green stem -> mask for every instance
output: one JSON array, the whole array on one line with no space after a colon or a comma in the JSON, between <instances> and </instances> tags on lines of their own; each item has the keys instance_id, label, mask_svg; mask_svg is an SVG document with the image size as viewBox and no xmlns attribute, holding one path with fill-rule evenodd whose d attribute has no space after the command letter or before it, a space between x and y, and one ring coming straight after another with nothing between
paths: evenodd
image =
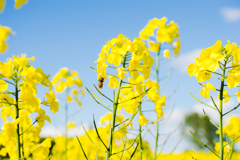
<instances>
[{"instance_id":1,"label":"green stem","mask_svg":"<svg viewBox=\"0 0 240 160\"><path fill-rule=\"evenodd\" d=\"M21 148L22 146L22 157L24 157L24 142L23 144L24 138L22 134L21 138L22 144ZM23 127L21 127L21 132L23 132ZM22 159L25 160L25 158ZM21 135L21 134L20 133L20 135Z\"/></svg>"},{"instance_id":2,"label":"green stem","mask_svg":"<svg viewBox=\"0 0 240 160\"><path fill-rule=\"evenodd\" d=\"M156 131L155 144L154 159L155 160L157 159L157 150L158 146L159 132L159 127L158 114L157 116L157 123L156 121L157 125L156 123L157 126ZM160 69L159 63L160 57L161 43L159 46L158 56L157 54L156 63L156 79L158 86L159 84L159 67Z\"/></svg>"},{"instance_id":3,"label":"green stem","mask_svg":"<svg viewBox=\"0 0 240 160\"><path fill-rule=\"evenodd\" d=\"M20 134L20 136L24 136L22 135L29 130L37 121L35 120L33 124L30 125L32 126L30 126L24 131Z\"/></svg>"},{"instance_id":4,"label":"green stem","mask_svg":"<svg viewBox=\"0 0 240 160\"><path fill-rule=\"evenodd\" d=\"M113 136L115 128L116 118L117 107L119 103L118 104L120 93L120 92L122 84L122 78L119 82L117 91L116 98L113 98L113 105L112 120L111 124L110 135L109 140L108 147L106 155L106 160L109 160L111 155L112 155L113 141ZM127 53L124 58L123 64L123 68L125 68L125 65Z\"/></svg>"},{"instance_id":5,"label":"green stem","mask_svg":"<svg viewBox=\"0 0 240 160\"><path fill-rule=\"evenodd\" d=\"M76 136L77 139L81 149L83 153L86 160L88 160L87 156L84 150L80 141L78 137Z\"/></svg>"},{"instance_id":6,"label":"green stem","mask_svg":"<svg viewBox=\"0 0 240 160\"><path fill-rule=\"evenodd\" d=\"M122 80L120 80L118 86L117 95L116 99L113 103L113 107L112 120L111 124L110 137L108 145L107 154L106 159L109 160L112 153L112 150L113 146L112 148L113 140L113 135L115 128L116 119L116 115L118 103L120 93L121 83L122 85Z\"/></svg>"},{"instance_id":7,"label":"green stem","mask_svg":"<svg viewBox=\"0 0 240 160\"><path fill-rule=\"evenodd\" d=\"M18 160L20 160L21 156L20 147L20 132L19 134L20 130L19 132L20 127L19 126L19 122L17 125L17 131L16 129L17 135L17 139L16 143L17 153ZM16 119L19 118L19 114L18 101L18 83L16 79L15 82L15 91L16 95L15 93L16 106L15 104L16 108Z\"/></svg>"},{"instance_id":8,"label":"green stem","mask_svg":"<svg viewBox=\"0 0 240 160\"><path fill-rule=\"evenodd\" d=\"M214 154L218 157L221 158L216 154L218 153L214 153L216 152L210 148L204 143L199 140L192 132L193 131L189 130L193 137L201 144L202 144L202 146L206 147L208 149Z\"/></svg>"},{"instance_id":9,"label":"green stem","mask_svg":"<svg viewBox=\"0 0 240 160\"><path fill-rule=\"evenodd\" d=\"M142 136L141 131L142 129L140 123L139 125L139 133L140 133L139 137L139 141L140 155L140 160L142 160L143 147L142 144ZM141 103L140 101L139 117L142 113L141 104Z\"/></svg>"},{"instance_id":10,"label":"green stem","mask_svg":"<svg viewBox=\"0 0 240 160\"><path fill-rule=\"evenodd\" d=\"M219 131L220 147L220 160L223 160L224 157L223 152L224 154L223 139L223 116L222 112L223 104L223 98L224 82L225 73L227 61L226 59L223 67L223 70L221 82L220 93L220 100L219 104L220 102L219 113Z\"/></svg>"}]
</instances>

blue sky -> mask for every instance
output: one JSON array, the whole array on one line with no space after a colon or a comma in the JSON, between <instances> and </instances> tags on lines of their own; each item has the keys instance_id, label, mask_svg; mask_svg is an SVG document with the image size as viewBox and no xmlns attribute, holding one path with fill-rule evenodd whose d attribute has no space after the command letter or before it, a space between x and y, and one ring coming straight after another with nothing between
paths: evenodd
<instances>
[{"instance_id":1,"label":"blue sky","mask_svg":"<svg viewBox=\"0 0 240 160\"><path fill-rule=\"evenodd\" d=\"M96 72L89 68L90 65L96 67L94 61L98 59L98 54L105 43L115 37L119 34L123 34L131 39L139 36L139 32L143 29L150 19L168 17L168 23L172 20L178 24L182 47L179 55L175 60L161 66L160 72L163 76L172 68L174 69L172 77L168 84L160 93L169 95L178 83L179 85L178 90L172 98L170 102L170 107L176 99L175 116L170 121L168 126L182 120L184 113L189 112L197 111L196 106L201 108L188 92L188 90L201 99L199 92L201 88L194 77L189 78L186 72L186 66L198 56L200 50L211 46L218 40L222 40L224 46L229 40L240 45L240 36L239 32L240 24L240 3L238 0L228 1L207 0L199 1L180 1L176 0L166 1L153 0L149 1L139 0L132 0L112 1L108 0L96 1L91 0L87 1L79 0L31 0L19 10L14 9L14 0L8 0L4 12L0 14L0 25L11 27L16 35L10 36L7 42L8 46L7 52L0 56L0 61L4 61L14 54L26 53L28 57L35 56L35 61L31 64L35 67L41 67L43 71L53 76L63 67L67 67L71 70L76 70L86 87L93 88L92 83L98 83ZM80 114L74 117L74 119L78 125L82 121L86 124L92 124L92 113L98 120L107 111L95 103L87 93L82 100L83 105ZM77 104L72 103L69 113L73 113L78 109ZM53 117L61 120L64 114L62 110ZM108 94L111 94L106 82L102 91ZM45 127L53 128L48 122ZM61 123L55 121L55 123L62 127ZM170 112L167 108L165 116ZM61 94L59 99L65 95ZM232 101L232 106L236 103ZM51 116L51 112L46 112ZM234 113L239 114L239 110ZM151 117L151 113L146 114Z\"/></svg>"}]
</instances>

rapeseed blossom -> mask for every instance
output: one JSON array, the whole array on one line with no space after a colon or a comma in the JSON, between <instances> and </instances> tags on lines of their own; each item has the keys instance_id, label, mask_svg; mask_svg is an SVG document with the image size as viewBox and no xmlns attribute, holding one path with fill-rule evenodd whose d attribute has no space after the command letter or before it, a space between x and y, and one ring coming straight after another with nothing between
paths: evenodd
<instances>
[{"instance_id":1,"label":"rapeseed blossom","mask_svg":"<svg viewBox=\"0 0 240 160\"><path fill-rule=\"evenodd\" d=\"M149 21L149 22L142 30L139 34L140 34L140 38L144 40L147 40L150 47L148 48L152 51L155 52L159 52L161 48L161 45L165 42L170 44L171 42L172 44L172 48L174 52L174 55L178 55L181 47L180 37L178 32L179 28L177 24L172 21L168 24L166 24L167 18L165 17L161 18L163 19L159 19L155 18ZM165 57L169 58L170 52L168 49L163 51L164 57ZM175 41L173 40L178 39ZM155 39L155 41L152 40Z\"/></svg>"},{"instance_id":2,"label":"rapeseed blossom","mask_svg":"<svg viewBox=\"0 0 240 160\"><path fill-rule=\"evenodd\" d=\"M11 32L11 28L5 26L1 26L0 24L0 53L4 53L7 49L7 45L5 41L8 39L8 36ZM0 8L1 10L1 5Z\"/></svg>"},{"instance_id":3,"label":"rapeseed blossom","mask_svg":"<svg viewBox=\"0 0 240 160\"><path fill-rule=\"evenodd\" d=\"M39 136L41 129L44 125L46 120L51 123L51 120L42 107L41 104L43 104L47 107L55 114L58 110L59 105L55 96L52 91L52 84L45 73L39 68L36 69L29 64L36 58L32 57L27 59L26 54L21 54L21 56L17 56L13 55L13 58L9 58L6 62L0 62L0 102L1 112L0 116L4 122L0 136L0 144L4 147L5 151L10 157L10 159L15 159L26 156L32 152L35 148L35 155L33 159L41 157L48 157L49 149L51 145L45 146L45 142L38 148L40 138ZM36 97L37 91L36 85L40 84L45 87L48 87L48 92L45 93L45 97L43 99L47 98L48 100L43 101L39 98ZM31 113L37 113L38 115L33 123L30 117ZM15 90L10 92L8 89L8 85L14 86ZM42 150L41 154L38 155L36 154ZM20 146L22 149L22 153L20 153ZM37 125L33 125L36 123L37 121ZM24 145L21 147L21 146L24 142ZM10 121L8 120L13 119Z\"/></svg>"},{"instance_id":4,"label":"rapeseed blossom","mask_svg":"<svg viewBox=\"0 0 240 160\"><path fill-rule=\"evenodd\" d=\"M114 89L118 87L120 81L128 81L129 84L123 85L119 96L119 103L118 108L119 112L123 107L127 113L134 113L137 111L137 107L139 106L143 96L144 96L145 88L151 88L151 83L147 80L150 76L151 71L151 67L154 63L154 59L150 56L149 49L145 45L145 44L140 38L136 38L132 41L123 35L121 34L116 38L114 38L108 42L103 47L101 53L99 53L99 57L96 62L97 64L97 78L99 81L99 87L102 88L104 82L108 77L109 81L108 86ZM114 75L109 75L107 78L107 68L116 69L117 73ZM160 95L154 99L154 102L157 102L158 99L160 99ZM152 92L152 95L156 93L151 89L147 93ZM165 105L163 102L162 105L159 102L158 108ZM162 116L163 112L160 113L159 109L155 109L161 114ZM139 97L135 99L133 99L134 97ZM125 101L125 103L120 103ZM129 99L133 100L128 101Z\"/></svg>"}]
</instances>

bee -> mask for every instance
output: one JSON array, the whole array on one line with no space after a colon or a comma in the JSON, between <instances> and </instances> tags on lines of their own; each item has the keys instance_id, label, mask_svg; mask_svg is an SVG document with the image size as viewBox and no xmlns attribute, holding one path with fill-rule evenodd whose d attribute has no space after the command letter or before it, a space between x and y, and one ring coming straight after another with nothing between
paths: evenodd
<instances>
[{"instance_id":1,"label":"bee","mask_svg":"<svg viewBox=\"0 0 240 160\"><path fill-rule=\"evenodd\" d=\"M98 86L101 90L102 89L104 80L104 78L101 78L97 81L99 81Z\"/></svg>"}]
</instances>

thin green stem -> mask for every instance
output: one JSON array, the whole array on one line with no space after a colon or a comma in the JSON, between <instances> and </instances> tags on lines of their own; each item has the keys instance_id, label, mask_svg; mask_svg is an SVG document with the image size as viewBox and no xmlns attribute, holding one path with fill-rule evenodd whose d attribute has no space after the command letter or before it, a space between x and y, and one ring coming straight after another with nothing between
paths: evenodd
<instances>
[{"instance_id":1,"label":"thin green stem","mask_svg":"<svg viewBox=\"0 0 240 160\"><path fill-rule=\"evenodd\" d=\"M158 159L157 158L158 141L159 137L159 127L158 114L157 117L156 132L155 143L154 156L154 160ZM156 60L156 81L158 85L160 85L159 82L159 72L160 66L159 62L160 58L161 44L159 44L159 49L158 54Z\"/></svg>"},{"instance_id":2,"label":"thin green stem","mask_svg":"<svg viewBox=\"0 0 240 160\"><path fill-rule=\"evenodd\" d=\"M113 111L98 101L96 99L93 95L88 89L86 86L86 89L91 96L95 101L95 102L99 104L111 112Z\"/></svg>"},{"instance_id":3,"label":"thin green stem","mask_svg":"<svg viewBox=\"0 0 240 160\"><path fill-rule=\"evenodd\" d=\"M127 140L126 138L124 145L123 150L119 159L120 160L122 160L122 158L124 154L126 146Z\"/></svg>"},{"instance_id":4,"label":"thin green stem","mask_svg":"<svg viewBox=\"0 0 240 160\"><path fill-rule=\"evenodd\" d=\"M21 156L20 147L20 132L19 134L20 130L19 132L20 127L18 122L17 127L17 131L16 129L17 137L16 146L17 150L17 154L18 160L20 160ZM15 104L16 108L16 117L15 119L19 118L19 113L18 98L18 83L16 79L15 81L15 89L16 95L15 93L16 106Z\"/></svg>"},{"instance_id":5,"label":"thin green stem","mask_svg":"<svg viewBox=\"0 0 240 160\"><path fill-rule=\"evenodd\" d=\"M234 139L223 146L224 147L225 147L229 144L233 142L239 138L240 138L240 136L239 136L235 138Z\"/></svg>"},{"instance_id":6,"label":"thin green stem","mask_svg":"<svg viewBox=\"0 0 240 160\"><path fill-rule=\"evenodd\" d=\"M104 94L97 88L95 84L93 84L95 88L99 93L110 101L113 102L111 99Z\"/></svg>"},{"instance_id":7,"label":"thin green stem","mask_svg":"<svg viewBox=\"0 0 240 160\"><path fill-rule=\"evenodd\" d=\"M201 144L209 150L218 157L220 158L218 154L216 153L214 152L216 151L214 151L210 148L204 143L199 140L191 131L192 130L189 130L193 137Z\"/></svg>"},{"instance_id":8,"label":"thin green stem","mask_svg":"<svg viewBox=\"0 0 240 160\"><path fill-rule=\"evenodd\" d=\"M219 131L220 147L220 160L223 160L224 156L223 153L224 155L223 138L223 116L222 112L223 106L223 95L224 85L224 81L226 66L227 59L226 59L223 66L223 70L221 82L220 93L220 100L219 104L220 102L219 106L220 104L219 111Z\"/></svg>"},{"instance_id":9,"label":"thin green stem","mask_svg":"<svg viewBox=\"0 0 240 160\"><path fill-rule=\"evenodd\" d=\"M91 142L100 149L105 152L107 151L104 150L95 143L91 138L87 132L82 122L81 123L85 133L88 137Z\"/></svg>"},{"instance_id":10,"label":"thin green stem","mask_svg":"<svg viewBox=\"0 0 240 160\"><path fill-rule=\"evenodd\" d=\"M81 149L83 153L86 160L88 160L87 156L84 150L80 141L78 137L76 136L77 139Z\"/></svg>"},{"instance_id":11,"label":"thin green stem","mask_svg":"<svg viewBox=\"0 0 240 160\"><path fill-rule=\"evenodd\" d=\"M95 120L94 115L93 116L93 121L95 129L96 132L99 139L105 147L107 149L108 149L106 145L101 138L98 131Z\"/></svg>"},{"instance_id":12,"label":"thin green stem","mask_svg":"<svg viewBox=\"0 0 240 160\"><path fill-rule=\"evenodd\" d=\"M4 81L14 86L15 86L15 84L7 80L3 79Z\"/></svg>"},{"instance_id":13,"label":"thin green stem","mask_svg":"<svg viewBox=\"0 0 240 160\"><path fill-rule=\"evenodd\" d=\"M238 105L229 111L223 114L223 116L224 116L229 113L236 109L240 106L240 102Z\"/></svg>"},{"instance_id":14,"label":"thin green stem","mask_svg":"<svg viewBox=\"0 0 240 160\"><path fill-rule=\"evenodd\" d=\"M113 101L113 107L112 118L111 125L110 134L107 152L106 155L106 160L109 160L112 154L112 150L113 138L115 128L116 118L117 108L119 103L120 89L121 91L122 82L122 78L119 82L117 89L117 91L116 98L112 98L116 100ZM125 66L127 54L126 54L124 58L123 64L123 68L125 68Z\"/></svg>"},{"instance_id":15,"label":"thin green stem","mask_svg":"<svg viewBox=\"0 0 240 160\"><path fill-rule=\"evenodd\" d=\"M204 114L213 125L218 129L220 128L207 116L207 115L204 109L203 110Z\"/></svg>"},{"instance_id":16,"label":"thin green stem","mask_svg":"<svg viewBox=\"0 0 240 160\"><path fill-rule=\"evenodd\" d=\"M213 103L215 107L218 111L219 112L220 112L213 98L211 97L213 96L210 96Z\"/></svg>"},{"instance_id":17,"label":"thin green stem","mask_svg":"<svg viewBox=\"0 0 240 160\"><path fill-rule=\"evenodd\" d=\"M135 154L139 144L138 142L137 145L134 150L134 151L131 155L129 159L130 160L131 160L134 155Z\"/></svg>"},{"instance_id":18,"label":"thin green stem","mask_svg":"<svg viewBox=\"0 0 240 160\"><path fill-rule=\"evenodd\" d=\"M123 152L129 149L133 146L137 139L140 134L140 133L139 133L134 140L131 145L127 148L112 154L113 155ZM142 129L141 133L142 131L143 131Z\"/></svg>"},{"instance_id":19,"label":"thin green stem","mask_svg":"<svg viewBox=\"0 0 240 160\"><path fill-rule=\"evenodd\" d=\"M219 73L210 71L211 70L205 70L207 71L218 75L223 76Z\"/></svg>"},{"instance_id":20,"label":"thin green stem","mask_svg":"<svg viewBox=\"0 0 240 160\"><path fill-rule=\"evenodd\" d=\"M239 67L240 65L235 65L237 66L226 67L226 69L237 67Z\"/></svg>"},{"instance_id":21,"label":"thin green stem","mask_svg":"<svg viewBox=\"0 0 240 160\"><path fill-rule=\"evenodd\" d=\"M20 134L20 136L24 136L22 135L29 130L37 121L35 120L27 129Z\"/></svg>"},{"instance_id":22,"label":"thin green stem","mask_svg":"<svg viewBox=\"0 0 240 160\"><path fill-rule=\"evenodd\" d=\"M139 143L140 147L139 145L140 153L140 160L142 160L143 149L142 142L142 136L141 131L142 129L140 123L139 124L139 134L140 132L139 139ZM141 105L141 101L140 103L139 116L142 114Z\"/></svg>"},{"instance_id":23,"label":"thin green stem","mask_svg":"<svg viewBox=\"0 0 240 160\"><path fill-rule=\"evenodd\" d=\"M199 102L215 110L217 110L217 109L201 101L194 96L193 95L190 91L189 92L193 98L197 100Z\"/></svg>"}]
</instances>

